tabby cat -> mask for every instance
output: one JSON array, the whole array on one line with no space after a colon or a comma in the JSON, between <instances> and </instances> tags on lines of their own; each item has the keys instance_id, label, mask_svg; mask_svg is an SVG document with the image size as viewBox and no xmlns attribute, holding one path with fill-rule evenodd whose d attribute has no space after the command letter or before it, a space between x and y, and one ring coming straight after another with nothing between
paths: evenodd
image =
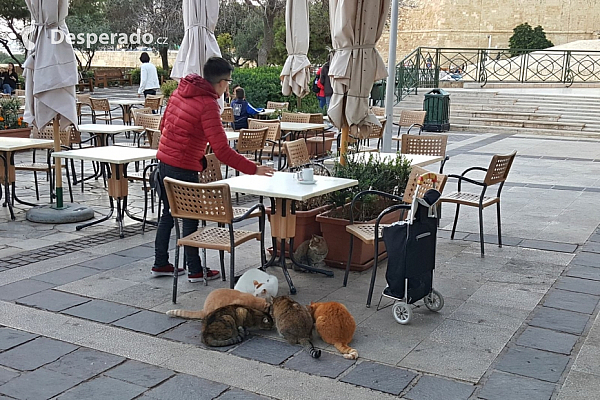
<instances>
[{"instance_id":1,"label":"tabby cat","mask_svg":"<svg viewBox=\"0 0 600 400\"><path fill-rule=\"evenodd\" d=\"M219 347L231 345L239 343L244 339L247 334L247 328L256 328L268 330L272 329L274 324L271 316L264 312L248 307L236 305L230 305L220 308L208 314L203 320L202 333L202 342L208 346Z\"/></svg>"},{"instance_id":2,"label":"tabby cat","mask_svg":"<svg viewBox=\"0 0 600 400\"><path fill-rule=\"evenodd\" d=\"M308 310L303 306L287 296L281 296L273 299L272 312L276 327L280 335L284 337L289 344L302 344L313 358L319 358L321 355L321 350L316 349L310 341L312 334L313 324L313 320Z\"/></svg>"},{"instance_id":3,"label":"tabby cat","mask_svg":"<svg viewBox=\"0 0 600 400\"><path fill-rule=\"evenodd\" d=\"M269 312L270 308L270 305L265 298L256 297L248 293L243 293L234 289L219 288L210 292L205 301L203 310L198 311L184 310L170 310L166 312L167 315L191 319L202 319L211 312L219 308L229 305L239 305L249 307L264 312Z\"/></svg>"},{"instance_id":4,"label":"tabby cat","mask_svg":"<svg viewBox=\"0 0 600 400\"><path fill-rule=\"evenodd\" d=\"M294 253L294 257L297 262L310 266L319 268L325 266L324 261L328 253L328 247L324 238L314 234L311 239L304 242L298 247Z\"/></svg>"},{"instance_id":5,"label":"tabby cat","mask_svg":"<svg viewBox=\"0 0 600 400\"><path fill-rule=\"evenodd\" d=\"M347 346L352 340L356 326L354 318L343 304L336 302L320 302L316 303L312 302L307 307L315 322L315 328L323 340L329 344L333 344L340 353L342 353L344 358L349 359L358 359L358 354L357 350Z\"/></svg>"}]
</instances>

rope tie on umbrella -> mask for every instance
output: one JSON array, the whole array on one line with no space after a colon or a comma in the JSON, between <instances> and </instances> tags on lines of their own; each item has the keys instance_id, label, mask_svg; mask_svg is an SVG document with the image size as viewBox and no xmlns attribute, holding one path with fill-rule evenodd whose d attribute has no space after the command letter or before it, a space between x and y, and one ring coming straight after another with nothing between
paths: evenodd
<instances>
[{"instance_id":1,"label":"rope tie on umbrella","mask_svg":"<svg viewBox=\"0 0 600 400\"><path fill-rule=\"evenodd\" d=\"M205 24L199 23L194 23L187 27L186 30L189 30L195 27L199 27L205 29L211 33L214 34L214 32L208 28Z\"/></svg>"},{"instance_id":2,"label":"rope tie on umbrella","mask_svg":"<svg viewBox=\"0 0 600 400\"><path fill-rule=\"evenodd\" d=\"M359 45L353 46L343 47L336 49L333 50L335 51L349 50L368 49L374 49L375 45L376 44L367 44L363 45Z\"/></svg>"}]
</instances>

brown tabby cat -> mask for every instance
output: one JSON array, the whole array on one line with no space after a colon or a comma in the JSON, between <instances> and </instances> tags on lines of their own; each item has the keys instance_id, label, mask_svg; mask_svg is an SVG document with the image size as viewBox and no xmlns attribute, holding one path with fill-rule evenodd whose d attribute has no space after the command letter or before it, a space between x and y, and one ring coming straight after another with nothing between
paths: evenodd
<instances>
[{"instance_id":1,"label":"brown tabby cat","mask_svg":"<svg viewBox=\"0 0 600 400\"><path fill-rule=\"evenodd\" d=\"M239 305L249 307L264 312L269 312L270 308L270 303L267 302L265 298L256 297L251 294L241 292L237 290L221 288L213 290L207 297L205 301L203 310L198 311L184 310L170 310L165 313L168 315L191 319L202 319L207 315L217 309L229 305Z\"/></svg>"},{"instance_id":2,"label":"brown tabby cat","mask_svg":"<svg viewBox=\"0 0 600 400\"><path fill-rule=\"evenodd\" d=\"M321 354L320 350L314 348L310 340L312 335L313 321L311 315L305 307L293 300L287 296L281 296L273 299L272 312L278 332L285 338L288 343L293 344L302 344L313 358L319 358Z\"/></svg>"},{"instance_id":3,"label":"brown tabby cat","mask_svg":"<svg viewBox=\"0 0 600 400\"><path fill-rule=\"evenodd\" d=\"M352 340L356 326L354 318L343 304L336 302L322 302L316 303L312 302L307 307L315 322L316 330L324 341L329 344L333 344L340 353L342 353L344 358L349 359L358 359L358 354L357 350L347 346Z\"/></svg>"},{"instance_id":4,"label":"brown tabby cat","mask_svg":"<svg viewBox=\"0 0 600 400\"><path fill-rule=\"evenodd\" d=\"M294 253L295 260L302 264L314 267L322 267L325 265L324 261L328 253L328 247L324 238L314 234L311 239L304 242L298 247Z\"/></svg>"},{"instance_id":5,"label":"brown tabby cat","mask_svg":"<svg viewBox=\"0 0 600 400\"><path fill-rule=\"evenodd\" d=\"M202 342L208 346L218 347L232 345L241 342L247 334L247 328L256 328L268 330L272 329L274 324L272 317L268 314L249 307L234 305L229 305L220 308L207 315L203 321L202 332Z\"/></svg>"}]
</instances>

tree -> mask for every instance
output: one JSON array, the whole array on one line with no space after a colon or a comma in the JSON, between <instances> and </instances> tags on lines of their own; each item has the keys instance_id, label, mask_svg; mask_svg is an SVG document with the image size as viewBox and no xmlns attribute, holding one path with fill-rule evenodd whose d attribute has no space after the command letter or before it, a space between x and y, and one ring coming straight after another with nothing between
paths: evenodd
<instances>
[{"instance_id":1,"label":"tree","mask_svg":"<svg viewBox=\"0 0 600 400\"><path fill-rule=\"evenodd\" d=\"M513 30L513 34L509 40L509 47L511 51L511 56L513 56L524 54L534 50L544 49L553 46L552 42L548 40L542 26L538 25L537 27L533 28L526 22L517 26ZM528 50L530 51L523 51Z\"/></svg>"},{"instance_id":2,"label":"tree","mask_svg":"<svg viewBox=\"0 0 600 400\"><path fill-rule=\"evenodd\" d=\"M0 44L16 64L22 66L20 58L14 54L9 44L16 42L20 48L25 49L22 34L22 28L26 25L30 18L30 13L24 1L20 0L0 0L0 23L8 29L0 31Z\"/></svg>"},{"instance_id":3,"label":"tree","mask_svg":"<svg viewBox=\"0 0 600 400\"><path fill-rule=\"evenodd\" d=\"M110 35L111 31L105 15L106 5L105 0L90 1L82 0L72 0L70 5L69 14L66 20L69 31L75 39L72 42L74 49L79 51L79 54L75 52L77 62L80 70L86 71L90 69L92 61L96 51L107 46L96 40L88 40L88 35L94 35L94 38L102 38L102 35Z\"/></svg>"},{"instance_id":4,"label":"tree","mask_svg":"<svg viewBox=\"0 0 600 400\"><path fill-rule=\"evenodd\" d=\"M218 23L214 32L221 50L223 57L238 67L242 66L251 61L257 62L258 57L258 51L263 35L263 27L262 20L259 15L251 11L251 7L244 3L241 3L234 0L220 0L220 10Z\"/></svg>"},{"instance_id":5,"label":"tree","mask_svg":"<svg viewBox=\"0 0 600 400\"><path fill-rule=\"evenodd\" d=\"M268 56L274 44L274 34L275 20L285 9L285 0L244 0L253 12L260 16L263 22L263 38L258 52L257 65L259 66L263 66L267 65Z\"/></svg>"}]
</instances>

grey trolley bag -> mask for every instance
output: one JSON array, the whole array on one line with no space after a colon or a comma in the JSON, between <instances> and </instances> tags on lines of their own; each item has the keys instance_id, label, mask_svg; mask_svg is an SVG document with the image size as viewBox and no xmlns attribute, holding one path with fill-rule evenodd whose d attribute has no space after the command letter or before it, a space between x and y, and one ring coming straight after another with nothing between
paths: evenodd
<instances>
[{"instance_id":1,"label":"grey trolley bag","mask_svg":"<svg viewBox=\"0 0 600 400\"><path fill-rule=\"evenodd\" d=\"M441 194L436 189L429 189L421 199L415 199L413 203L407 219L383 228L383 238L388 256L386 276L387 285L380 298L378 306L378 311L383 297L395 300L392 310L394 317L399 324L408 324L412 317L412 304L423 299L426 307L432 311L438 311L442 309L444 302L442 295L433 288L433 272L435 268L435 260L437 225L438 221L436 204Z\"/></svg>"}]
</instances>

